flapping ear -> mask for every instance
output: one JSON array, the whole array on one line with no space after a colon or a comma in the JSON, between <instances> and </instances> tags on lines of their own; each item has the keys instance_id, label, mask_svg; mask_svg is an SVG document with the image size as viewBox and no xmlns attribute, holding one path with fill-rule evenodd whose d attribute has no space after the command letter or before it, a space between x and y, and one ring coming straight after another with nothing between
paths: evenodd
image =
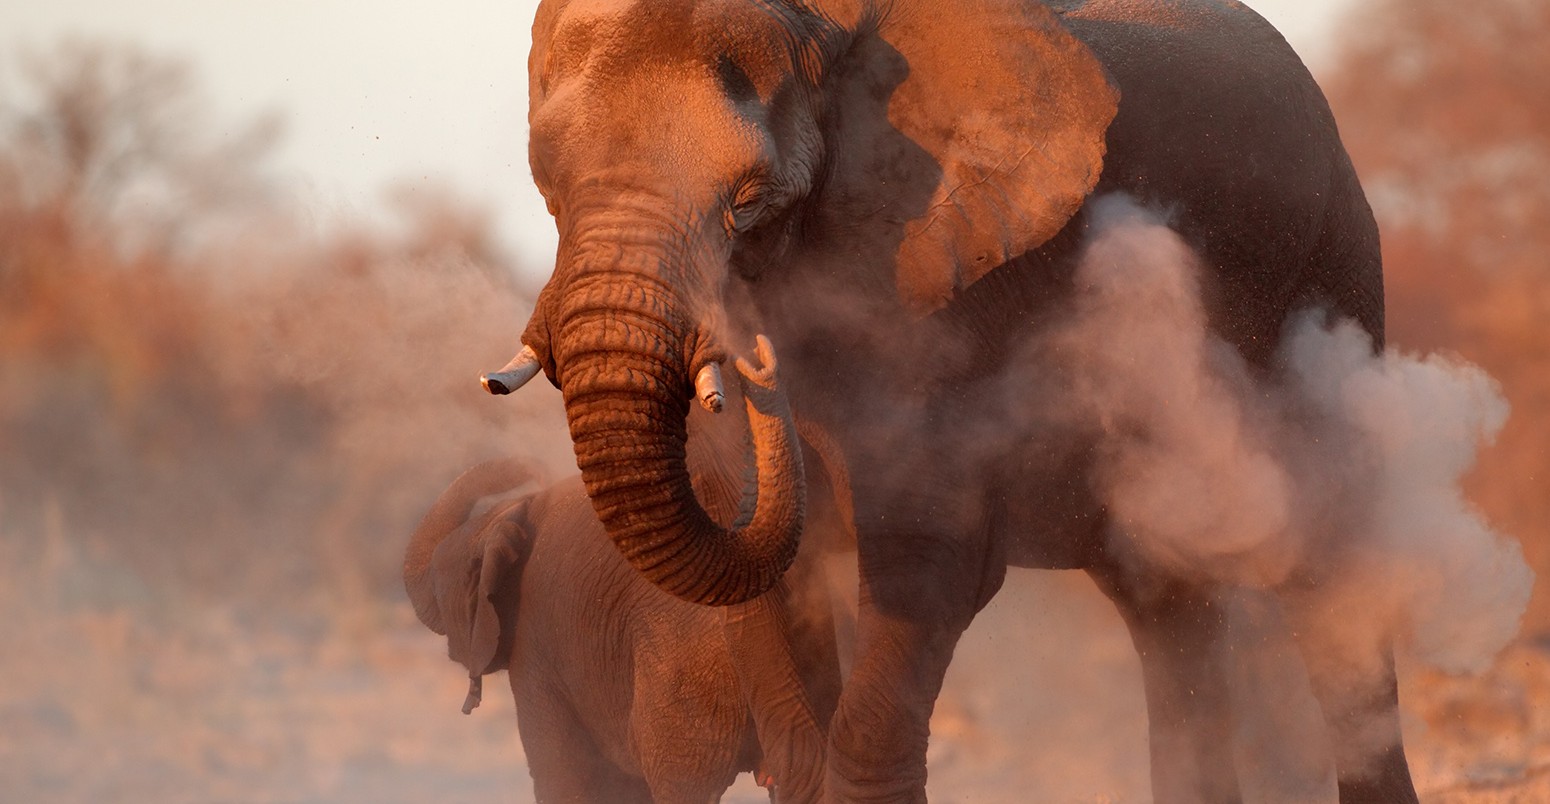
<instances>
[{"instance_id":1,"label":"flapping ear","mask_svg":"<svg viewBox=\"0 0 1550 804\"><path fill-rule=\"evenodd\" d=\"M473 680L507 666L511 646L508 633L516 615L521 570L530 551L532 542L519 524L525 516L527 499L497 509L455 531L437 547L432 559L434 593L445 627L449 657L464 666Z\"/></svg>"},{"instance_id":2,"label":"flapping ear","mask_svg":"<svg viewBox=\"0 0 1550 804\"><path fill-rule=\"evenodd\" d=\"M879 11L842 0L818 0L832 20L855 31L851 45L825 73L830 174L818 211L849 260L880 255L891 264L875 267L886 276L890 267L903 306L921 316L943 306L959 291L1004 262L1042 244L1062 228L1097 183L1105 150L1104 134L1117 109L1118 93L1093 54L1067 31L1052 10L1032 0L961 0L947 5L928 0L900 0Z\"/></svg>"},{"instance_id":3,"label":"flapping ear","mask_svg":"<svg viewBox=\"0 0 1550 804\"><path fill-rule=\"evenodd\" d=\"M477 590L466 665L472 677L486 674L507 667L510 645L502 645L503 618L514 617L517 600L516 583L531 544L524 533L510 517L496 522L486 536Z\"/></svg>"}]
</instances>

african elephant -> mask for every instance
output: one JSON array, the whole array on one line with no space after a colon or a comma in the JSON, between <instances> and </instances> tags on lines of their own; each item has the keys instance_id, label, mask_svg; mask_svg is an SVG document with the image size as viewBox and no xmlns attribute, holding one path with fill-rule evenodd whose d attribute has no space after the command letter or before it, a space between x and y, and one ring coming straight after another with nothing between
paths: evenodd
<instances>
[{"instance_id":1,"label":"african elephant","mask_svg":"<svg viewBox=\"0 0 1550 804\"><path fill-rule=\"evenodd\" d=\"M861 597L855 660L830 731L825 790L831 801L923 801L928 720L958 637L1002 584L1007 562L1088 571L1118 606L1142 655L1158 801L1224 801L1238 798L1221 669L1210 660L1222 631L1211 587L1186 579L1151 576L1113 555L1109 517L1089 489L1090 453L1049 432L1018 432L972 446L965 437L1012 358L1049 325L1071 292L1074 267L1097 222L1090 199L1118 194L1169 214L1170 225L1200 259L1209 327L1259 370L1269 366L1289 316L1312 306L1357 321L1381 349L1384 313L1377 228L1320 89L1283 38L1253 11L1231 0L955 0L544 0L536 15L530 59L530 167L560 232L556 269L539 296L516 359L484 380L491 391L509 392L540 371L561 390L582 478L599 518L628 561L661 588L692 601L726 605L753 598L780 578L800 529L777 516L724 530L706 517L684 470L685 416L693 389L713 385L715 367L760 331L781 347L792 409L834 434L854 482ZM1341 800L1415 800L1399 734L1393 662L1370 674L1315 686L1337 749L1378 728L1390 745L1374 762L1338 765ZM1028 534L1010 556L1012 532Z\"/></svg>"},{"instance_id":2,"label":"african elephant","mask_svg":"<svg viewBox=\"0 0 1550 804\"><path fill-rule=\"evenodd\" d=\"M485 462L462 474L439 498L414 533L406 555L405 584L422 622L447 638L450 657L468 669L471 684L465 714L480 703L483 674L507 668L538 802L714 802L740 772L752 770L778 801L815 801L821 779L824 732L839 694L839 669L830 610L815 543L808 543L780 584L755 601L721 610L690 603L662 592L628 565L606 537L577 477L499 501L475 514L479 498L510 493L533 480L522 461L510 459ZM730 521L742 479L740 427L729 413L712 420L704 412L695 417L689 463L698 496ZM840 516L835 508L820 506L808 519Z\"/></svg>"}]
</instances>

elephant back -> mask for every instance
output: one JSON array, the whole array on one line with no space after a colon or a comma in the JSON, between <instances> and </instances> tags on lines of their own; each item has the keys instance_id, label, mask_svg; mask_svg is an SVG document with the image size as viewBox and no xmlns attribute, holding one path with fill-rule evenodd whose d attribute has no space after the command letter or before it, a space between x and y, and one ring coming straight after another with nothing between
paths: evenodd
<instances>
[{"instance_id":1,"label":"elephant back","mask_svg":"<svg viewBox=\"0 0 1550 804\"><path fill-rule=\"evenodd\" d=\"M1254 364L1264 366L1272 361L1286 318L1300 308L1317 305L1359 321L1381 346L1383 331L1383 292L1377 227L1322 91L1293 49L1271 25L1245 6L1192 0L1144 5L1114 0L1090 0L1065 15L1066 25L1096 53L1123 93L1119 110L1108 132L1108 157L1094 198L1121 193L1164 218L1199 256L1207 311L1213 328ZM1170 53L1164 69L1155 57L1160 48ZM1072 223L1086 228L1095 222L1080 217Z\"/></svg>"}]
</instances>

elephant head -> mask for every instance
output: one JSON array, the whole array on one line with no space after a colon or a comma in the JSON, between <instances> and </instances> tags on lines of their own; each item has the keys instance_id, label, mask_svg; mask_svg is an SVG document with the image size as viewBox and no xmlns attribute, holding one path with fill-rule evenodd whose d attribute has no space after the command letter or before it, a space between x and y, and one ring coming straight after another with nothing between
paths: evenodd
<instances>
[{"instance_id":1,"label":"elephant head","mask_svg":"<svg viewBox=\"0 0 1550 804\"><path fill-rule=\"evenodd\" d=\"M507 603L518 593L517 581L532 542L519 525L526 498L497 506L477 518L468 517L482 497L509 492L534 478L519 461L508 459L484 462L468 470L443 492L414 531L407 549L404 570L405 588L420 620L435 633L447 636L449 656L469 671L470 689L463 711L468 714L480 702L482 675L506 668L509 658L509 623L503 622L500 615L516 609Z\"/></svg>"},{"instance_id":2,"label":"elephant head","mask_svg":"<svg viewBox=\"0 0 1550 804\"><path fill-rule=\"evenodd\" d=\"M664 589L696 602L731 604L757 595L773 584L789 561L800 526L783 499L800 494L801 476L760 474L754 510L786 510L727 532L713 524L693 496L684 464L685 419L691 394L715 391L714 367L742 347L757 322L729 321L728 288L799 262L905 320L941 308L961 289L1059 231L1098 181L1107 128L1118 99L1100 64L1046 6L1024 0L968 0L945 10L928 0L547 0L538 9L530 58L530 164L561 234L556 270L539 297L518 358L485 384L505 393L542 370L563 392L574 447L595 511L626 558ZM777 446L756 433L756 449L765 456ZM792 466L790 459L761 458L761 467Z\"/></svg>"}]
</instances>

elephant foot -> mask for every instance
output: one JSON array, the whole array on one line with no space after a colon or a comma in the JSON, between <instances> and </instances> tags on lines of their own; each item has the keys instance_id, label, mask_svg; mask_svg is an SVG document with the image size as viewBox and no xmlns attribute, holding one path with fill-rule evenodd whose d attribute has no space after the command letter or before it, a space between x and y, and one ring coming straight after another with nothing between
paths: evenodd
<instances>
[{"instance_id":1,"label":"elephant foot","mask_svg":"<svg viewBox=\"0 0 1550 804\"><path fill-rule=\"evenodd\" d=\"M1415 804L1419 801L1402 747L1396 745L1384 750L1381 755L1371 762L1365 772L1359 775L1342 774L1338 782L1339 804Z\"/></svg>"}]
</instances>

